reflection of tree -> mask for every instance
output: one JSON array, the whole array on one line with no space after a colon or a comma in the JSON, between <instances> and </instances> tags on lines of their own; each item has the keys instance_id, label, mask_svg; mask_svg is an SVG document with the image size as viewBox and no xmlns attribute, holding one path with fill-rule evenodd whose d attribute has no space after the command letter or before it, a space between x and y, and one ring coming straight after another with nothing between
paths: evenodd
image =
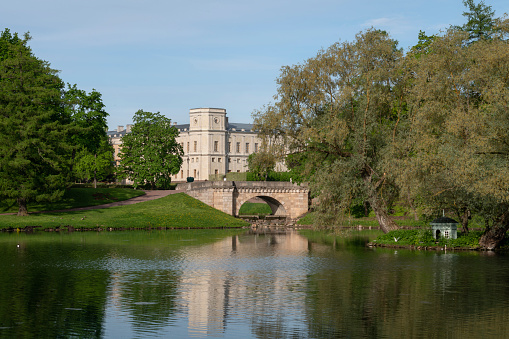
<instances>
[{"instance_id":1,"label":"reflection of tree","mask_svg":"<svg viewBox=\"0 0 509 339\"><path fill-rule=\"evenodd\" d=\"M41 246L34 245L26 246L22 245L17 251L5 246L0 246L0 254L3 260L11 265L3 265L3 269L0 275L0 327L8 328L0 332L0 337L11 338L41 337L45 338L66 337L74 336L78 337L97 338L101 337L108 280L108 273L101 270L79 269L67 267L68 259L76 255L86 256L93 261L96 251L82 252L74 246L61 246L54 249L41 251Z\"/></svg>"},{"instance_id":2,"label":"reflection of tree","mask_svg":"<svg viewBox=\"0 0 509 339\"><path fill-rule=\"evenodd\" d=\"M152 270L150 271L139 272L133 278L125 277L121 277L122 280L120 292L121 307L131 315L131 322L133 327L136 332L147 332L156 331L168 325L169 320L175 311L175 299L178 280L178 274L172 271L167 270L159 271Z\"/></svg>"},{"instance_id":3,"label":"reflection of tree","mask_svg":"<svg viewBox=\"0 0 509 339\"><path fill-rule=\"evenodd\" d=\"M349 256L343 251L334 253L334 257L341 266L337 271L324 271L308 277L306 306L310 337L441 337L461 333L468 337L477 337L485 335L484 329L488 328L492 329L491 335L502 337L509 329L506 319L509 315L507 305L497 301L509 299L509 289L497 289L500 294L494 297L493 292L489 287L507 283L509 273L496 276L491 273L497 263L482 264L480 255L422 253L406 251L390 251L378 250L374 252L358 252L353 256Z\"/></svg>"}]
</instances>

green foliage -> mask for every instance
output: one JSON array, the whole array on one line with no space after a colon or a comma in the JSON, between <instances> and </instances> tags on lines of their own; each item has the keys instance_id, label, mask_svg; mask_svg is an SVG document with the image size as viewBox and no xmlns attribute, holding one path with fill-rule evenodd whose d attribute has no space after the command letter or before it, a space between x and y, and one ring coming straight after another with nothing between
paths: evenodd
<instances>
[{"instance_id":1,"label":"green foliage","mask_svg":"<svg viewBox=\"0 0 509 339\"><path fill-rule=\"evenodd\" d=\"M292 178L292 174L289 172L280 172L270 171L265 178L255 174L255 173L250 172L246 172L246 181L280 181L289 182Z\"/></svg>"},{"instance_id":2,"label":"green foliage","mask_svg":"<svg viewBox=\"0 0 509 339\"><path fill-rule=\"evenodd\" d=\"M259 152L250 154L248 157L248 168L250 173L251 173L260 180L266 180L270 172L272 172L276 164L276 160L274 154L264 150L260 150Z\"/></svg>"},{"instance_id":3,"label":"green foliage","mask_svg":"<svg viewBox=\"0 0 509 339\"><path fill-rule=\"evenodd\" d=\"M108 143L108 139L106 134L108 113L104 110L105 106L102 101L102 95L94 89L89 93L83 90L78 89L76 84L73 85L67 84L67 88L64 93L64 108L67 115L69 115L74 123L78 128L76 133L73 133L71 137L72 143L78 150L84 149L91 154L96 155L105 142Z\"/></svg>"},{"instance_id":4,"label":"green foliage","mask_svg":"<svg viewBox=\"0 0 509 339\"><path fill-rule=\"evenodd\" d=\"M101 148L97 149L95 154L91 153L84 148L81 149L76 155L73 170L74 176L79 180L89 181L93 179L95 184L97 180L103 180L112 175L114 170L113 163L113 148L105 139L101 143Z\"/></svg>"},{"instance_id":5,"label":"green foliage","mask_svg":"<svg viewBox=\"0 0 509 339\"><path fill-rule=\"evenodd\" d=\"M418 36L418 43L414 46L411 49L411 53L417 58L422 57L420 56L425 55L430 53L433 51L429 48L432 44L436 37L435 35L428 36L424 31L420 30Z\"/></svg>"},{"instance_id":6,"label":"green foliage","mask_svg":"<svg viewBox=\"0 0 509 339\"><path fill-rule=\"evenodd\" d=\"M378 237L375 242L379 244L404 245L429 246L435 245L435 241L430 230L428 229L422 229L418 230L395 230Z\"/></svg>"},{"instance_id":7,"label":"green foliage","mask_svg":"<svg viewBox=\"0 0 509 339\"><path fill-rule=\"evenodd\" d=\"M253 180L249 180L248 177L249 173L247 172L231 172L226 174L226 179L229 181L251 181Z\"/></svg>"},{"instance_id":8,"label":"green foliage","mask_svg":"<svg viewBox=\"0 0 509 339\"><path fill-rule=\"evenodd\" d=\"M378 237L375 242L378 244L407 246L425 246L429 247L434 246L442 246L446 245L450 248L460 247L463 248L477 248L479 245L479 240L483 232L470 232L467 234L459 234L457 239L440 238L439 240L434 239L431 230L427 229L416 229L414 230L398 230L387 233Z\"/></svg>"},{"instance_id":9,"label":"green foliage","mask_svg":"<svg viewBox=\"0 0 509 339\"><path fill-rule=\"evenodd\" d=\"M30 37L27 33L22 40L5 29L0 38L0 109L0 197L18 200L18 215L27 215L26 203L36 201L54 201L62 196L69 180L70 168L71 148L68 142L74 130L70 117L62 108L62 97L63 83L57 75L57 71L50 68L48 63L35 57L28 45Z\"/></svg>"},{"instance_id":10,"label":"green foliage","mask_svg":"<svg viewBox=\"0 0 509 339\"><path fill-rule=\"evenodd\" d=\"M304 217L300 218L297 222L297 224L302 225L312 225L316 222L314 222L314 218L315 216L313 212L308 212Z\"/></svg>"},{"instance_id":11,"label":"green foliage","mask_svg":"<svg viewBox=\"0 0 509 339\"><path fill-rule=\"evenodd\" d=\"M182 146L175 141L179 133L177 128L171 125L171 120L158 113L146 112L139 110L135 114L133 118L134 124L130 132L122 137L122 148L119 154L121 161L121 167L119 171L123 177L127 177L134 182L134 188L148 186L153 189L158 188L166 189L170 184L172 175L178 173L182 164L183 151Z\"/></svg>"},{"instance_id":12,"label":"green foliage","mask_svg":"<svg viewBox=\"0 0 509 339\"><path fill-rule=\"evenodd\" d=\"M364 205L365 204L355 204L350 207L350 212L353 217L357 218L361 218L366 216L366 209ZM370 209L368 207L368 216L369 214Z\"/></svg>"}]
</instances>

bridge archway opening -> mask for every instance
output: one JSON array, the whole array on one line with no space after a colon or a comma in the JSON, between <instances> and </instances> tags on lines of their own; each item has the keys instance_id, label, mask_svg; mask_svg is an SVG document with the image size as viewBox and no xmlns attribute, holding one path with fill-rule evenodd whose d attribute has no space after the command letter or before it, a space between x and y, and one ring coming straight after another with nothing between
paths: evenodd
<instances>
[{"instance_id":1,"label":"bridge archway opening","mask_svg":"<svg viewBox=\"0 0 509 339\"><path fill-rule=\"evenodd\" d=\"M248 199L242 202L238 208L237 213L237 215L239 215L240 209L246 202L255 201L255 202L264 203L269 207L271 211L270 215L279 216L286 216L287 214L286 210L283 204L283 203L272 197L259 195L260 196L255 196Z\"/></svg>"}]
</instances>

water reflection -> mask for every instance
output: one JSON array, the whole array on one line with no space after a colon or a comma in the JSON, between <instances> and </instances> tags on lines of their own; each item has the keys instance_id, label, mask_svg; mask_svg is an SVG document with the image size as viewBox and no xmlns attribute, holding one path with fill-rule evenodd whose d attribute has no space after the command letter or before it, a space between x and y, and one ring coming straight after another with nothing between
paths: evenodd
<instances>
[{"instance_id":1,"label":"water reflection","mask_svg":"<svg viewBox=\"0 0 509 339\"><path fill-rule=\"evenodd\" d=\"M302 337L309 338L353 337L375 338L411 337L502 337L509 329L509 266L506 255L487 256L482 253L426 252L399 250L369 249L365 247L366 237L359 233L345 238L316 237L309 240L295 233L260 234L181 231L177 232L129 232L112 234L22 235L0 235L0 338L25 337L76 337L117 338L175 337L270 338Z\"/></svg>"}]
</instances>

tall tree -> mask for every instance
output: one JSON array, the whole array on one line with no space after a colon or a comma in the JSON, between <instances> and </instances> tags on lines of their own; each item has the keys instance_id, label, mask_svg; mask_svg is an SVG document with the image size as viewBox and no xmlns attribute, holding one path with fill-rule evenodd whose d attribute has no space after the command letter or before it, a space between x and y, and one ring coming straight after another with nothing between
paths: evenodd
<instances>
[{"instance_id":1,"label":"tall tree","mask_svg":"<svg viewBox=\"0 0 509 339\"><path fill-rule=\"evenodd\" d=\"M399 228L387 213L386 194L395 190L388 166L382 161L385 147L391 143L397 132L404 114L403 90L404 74L397 68L403 53L397 47L397 42L391 39L386 32L371 29L357 35L353 43L336 43L301 65L283 67L278 82L277 102L266 112L255 116L256 128L262 133L279 133L280 138L287 141L285 146L291 154L302 154L308 165L313 190L319 197L318 209L323 218L316 218L329 225L337 222L346 212L355 198L361 196L369 202L382 229L386 232Z\"/></svg>"},{"instance_id":2,"label":"tall tree","mask_svg":"<svg viewBox=\"0 0 509 339\"><path fill-rule=\"evenodd\" d=\"M110 158L109 153L113 154L113 149L109 144L106 132L107 128L107 118L108 114L105 110L105 106L102 100L102 95L94 89L89 93L83 90L77 88L76 84L73 85L67 84L67 88L64 93L64 105L66 112L70 116L77 129L71 136L71 142L74 147L72 156L73 162L73 174L79 174L79 179L83 179L84 176L93 179L94 183L94 187L97 187L97 175L102 176L98 171L102 173L113 171L113 164L112 159L109 163L105 160Z\"/></svg>"},{"instance_id":3,"label":"tall tree","mask_svg":"<svg viewBox=\"0 0 509 339\"><path fill-rule=\"evenodd\" d=\"M469 11L463 12L463 16L467 18L467 22L460 28L469 33L469 42L476 41L482 39L491 39L493 34L497 31L495 13L491 6L487 6L482 0L479 4L475 4L474 0L463 0L463 4Z\"/></svg>"},{"instance_id":4,"label":"tall tree","mask_svg":"<svg viewBox=\"0 0 509 339\"><path fill-rule=\"evenodd\" d=\"M480 242L484 248L493 249L500 243L509 227L509 173L507 169L509 165L509 79L509 49L506 41L482 39L467 45L470 37L466 31L451 30L442 36L436 38L431 45L432 52L423 57L410 59L413 77L409 96L411 123L407 139L399 145L409 154L400 164L403 181L399 184L413 188L415 197L420 197L428 205L454 206L465 211L472 209L485 218L488 227Z\"/></svg>"},{"instance_id":5,"label":"tall tree","mask_svg":"<svg viewBox=\"0 0 509 339\"><path fill-rule=\"evenodd\" d=\"M171 125L171 120L158 113L146 112L140 110L135 113L133 120L134 124L131 129L131 133L126 134L122 138L122 148L119 154L121 161L121 166L120 171L124 177L128 178L134 182L134 187L149 186L153 189L158 188L168 188L171 181L171 175L178 173L182 164L183 147L175 141L179 133L177 128Z\"/></svg>"},{"instance_id":6,"label":"tall tree","mask_svg":"<svg viewBox=\"0 0 509 339\"><path fill-rule=\"evenodd\" d=\"M76 155L73 168L75 178L82 180L93 180L95 189L97 186L97 180L103 180L114 174L114 166L112 165L114 161L113 156L113 149L107 140L103 140L100 148L93 154L84 148L81 148Z\"/></svg>"},{"instance_id":7,"label":"tall tree","mask_svg":"<svg viewBox=\"0 0 509 339\"><path fill-rule=\"evenodd\" d=\"M0 196L16 200L19 206L18 215L28 215L27 203L31 201L54 200L60 198L68 182L70 148L67 142L71 126L69 116L62 110L62 94L63 84L55 70L51 69L48 63L35 57L28 45L30 37L27 33L22 39L16 34L12 35L8 30L4 30L0 38Z\"/></svg>"}]
</instances>

